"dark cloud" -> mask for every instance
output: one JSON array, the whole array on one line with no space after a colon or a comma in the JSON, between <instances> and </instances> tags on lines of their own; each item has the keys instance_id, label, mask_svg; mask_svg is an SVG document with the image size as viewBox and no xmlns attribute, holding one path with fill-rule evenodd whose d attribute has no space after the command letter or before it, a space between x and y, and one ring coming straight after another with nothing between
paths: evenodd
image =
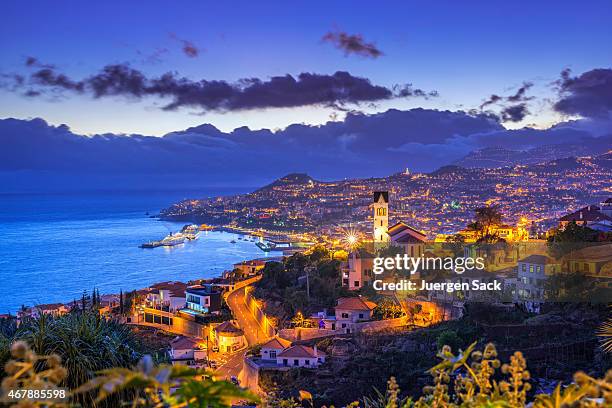
<instances>
[{"instance_id":1,"label":"dark cloud","mask_svg":"<svg viewBox=\"0 0 612 408\"><path fill-rule=\"evenodd\" d=\"M528 101L533 99L533 97L528 97L525 95L528 90L533 86L533 83L529 82L524 82L522 86L519 88L515 94L510 96L506 98L508 102L516 103L519 102L523 102Z\"/></svg>"},{"instance_id":2,"label":"dark cloud","mask_svg":"<svg viewBox=\"0 0 612 408\"><path fill-rule=\"evenodd\" d=\"M373 84L366 78L356 77L347 72L339 71L331 75L326 74L302 73L296 77L289 75L272 77L266 80L255 78L243 79L234 83L218 80L206 80L194 81L169 72L158 77L149 78L140 71L125 64L106 65L99 73L80 80L75 80L53 69L45 68L37 70L31 74L29 85L40 87L33 90L41 93L46 89L54 91L68 91L90 95L95 98L110 96L121 96L138 99L149 96L168 98L172 101L165 106L164 110L173 110L183 107L193 107L208 111L223 111L310 106L330 106L341 108L348 104L356 105L404 97L427 97L438 96L436 91L427 92L409 85L396 86L389 88Z\"/></svg>"},{"instance_id":3,"label":"dark cloud","mask_svg":"<svg viewBox=\"0 0 612 408\"><path fill-rule=\"evenodd\" d=\"M612 110L612 69L595 69L585 72L578 76L572 76L570 70L566 69L561 74L561 79L556 83L559 91L559 99L553 106L556 111L563 114L574 115L579 115L586 118L606 118L610 117Z\"/></svg>"},{"instance_id":4,"label":"dark cloud","mask_svg":"<svg viewBox=\"0 0 612 408\"><path fill-rule=\"evenodd\" d=\"M54 65L41 63L37 58L31 56L27 56L25 61L25 65L28 67L45 68L50 69L54 69L55 67Z\"/></svg>"},{"instance_id":5,"label":"dark cloud","mask_svg":"<svg viewBox=\"0 0 612 408\"><path fill-rule=\"evenodd\" d=\"M185 55L190 58L194 58L198 57L200 53L200 49L192 42L191 41L180 38L175 34L173 33L169 33L170 37L175 40L182 44L182 50Z\"/></svg>"},{"instance_id":6,"label":"dark cloud","mask_svg":"<svg viewBox=\"0 0 612 408\"><path fill-rule=\"evenodd\" d=\"M492 94L487 100L480 105L480 109L482 110L483 108L493 104L497 103L503 99L501 96L494 94Z\"/></svg>"},{"instance_id":7,"label":"dark cloud","mask_svg":"<svg viewBox=\"0 0 612 408\"><path fill-rule=\"evenodd\" d=\"M500 112L502 120L505 122L520 122L530 113L525 103L520 103L522 104L513 105L505 107Z\"/></svg>"},{"instance_id":8,"label":"dark cloud","mask_svg":"<svg viewBox=\"0 0 612 408\"><path fill-rule=\"evenodd\" d=\"M406 84L401 86L395 86L394 89L399 97L422 97L424 98L437 97L439 96L439 92L435 90L431 91L425 91L421 89L417 88L413 88L412 84Z\"/></svg>"},{"instance_id":9,"label":"dark cloud","mask_svg":"<svg viewBox=\"0 0 612 408\"><path fill-rule=\"evenodd\" d=\"M223 132L208 123L168 134L163 137L106 134L87 137L72 133L65 125L54 127L39 119L28 121L12 119L0 120L0 176L31 174L32 178L21 184L31 186L51 174L58 174L57 184L61 189L71 185L72 177L81 177L82 186L101 188L116 187L115 182L132 183L131 187L153 182L159 188L190 182L194 185L259 185L290 172L306 172L319 179L384 176L408 167L416 171L430 171L460 159L476 149L499 147L512 150L538 148L542 151L557 151L554 145L571 155L574 150L567 144L591 146L598 142L604 150L611 137L589 138L589 133L576 127L574 122L544 130L529 129L507 130L488 114L416 109L406 111L392 110L376 114L348 113L343 119L316 126L295 124L281 130L238 128L230 132Z\"/></svg>"},{"instance_id":10,"label":"dark cloud","mask_svg":"<svg viewBox=\"0 0 612 408\"><path fill-rule=\"evenodd\" d=\"M502 96L495 94L492 95L480 105L481 112L483 109L492 105L499 105L501 109L499 115L502 121L507 122L518 122L522 120L530 113L526 102L527 102L535 98L534 97L526 95L527 91L533 86L533 82L523 82L522 86L520 86L514 94L509 96Z\"/></svg>"},{"instance_id":11,"label":"dark cloud","mask_svg":"<svg viewBox=\"0 0 612 408\"><path fill-rule=\"evenodd\" d=\"M33 73L30 78L33 84L45 87L75 91L76 92L83 92L85 87L85 83L81 81L74 81L65 75L57 72L53 69L49 68L43 68Z\"/></svg>"},{"instance_id":12,"label":"dark cloud","mask_svg":"<svg viewBox=\"0 0 612 408\"><path fill-rule=\"evenodd\" d=\"M344 51L345 55L354 54L371 58L377 58L383 55L383 52L377 48L375 44L366 42L360 34L354 34L352 35L345 32L331 32L331 31L322 36L322 41L331 43L337 48Z\"/></svg>"}]
</instances>

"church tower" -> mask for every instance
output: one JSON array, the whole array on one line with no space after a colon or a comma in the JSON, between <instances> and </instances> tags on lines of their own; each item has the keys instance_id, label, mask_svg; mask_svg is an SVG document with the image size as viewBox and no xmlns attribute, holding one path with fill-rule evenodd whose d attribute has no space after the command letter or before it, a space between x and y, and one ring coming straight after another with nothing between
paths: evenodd
<instances>
[{"instance_id":1,"label":"church tower","mask_svg":"<svg viewBox=\"0 0 612 408\"><path fill-rule=\"evenodd\" d=\"M388 228L389 217L388 212L389 208L389 196L388 192L374 192L373 197L373 239L374 243L384 243L389 241Z\"/></svg>"}]
</instances>

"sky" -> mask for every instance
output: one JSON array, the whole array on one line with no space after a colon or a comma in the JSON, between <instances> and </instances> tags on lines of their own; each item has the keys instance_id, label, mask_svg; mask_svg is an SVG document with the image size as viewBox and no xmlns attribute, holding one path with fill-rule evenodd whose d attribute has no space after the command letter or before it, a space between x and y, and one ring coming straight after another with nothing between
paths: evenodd
<instances>
[{"instance_id":1,"label":"sky","mask_svg":"<svg viewBox=\"0 0 612 408\"><path fill-rule=\"evenodd\" d=\"M529 113L518 120L503 121L503 127L514 129L529 125L543 129L565 118L551 107L557 94L552 83L560 78L562 70L569 68L575 76L596 68L609 68L612 56L612 9L608 1L390 1L375 6L369 1L300 1L296 2L116 1L91 2L5 1L0 19L0 71L4 76L4 85L0 91L0 118L43 118L51 125L65 124L79 134L118 133L159 136L206 122L225 132L247 125L250 129L282 129L293 123L318 124L341 119L351 110L374 114L391 108L405 110L418 107L452 111L478 109L491 95L512 96L526 83L530 84L525 95ZM271 78L308 73L332 77L338 70L392 91L392 95L376 100L314 101L266 104L249 102L246 96L216 106L187 102L168 110L173 94L154 92L115 91L92 97L92 92L38 84L37 96L23 96L33 88L11 84L12 75L28 76L47 67L77 83L100 72L107 65L127 66L148 78L158 78L168 72L194 82L219 80L233 85L240 80L256 78L265 83ZM425 95L395 96L406 83ZM485 106L500 116L504 106L493 104ZM360 38L358 49L341 41Z\"/></svg>"}]
</instances>

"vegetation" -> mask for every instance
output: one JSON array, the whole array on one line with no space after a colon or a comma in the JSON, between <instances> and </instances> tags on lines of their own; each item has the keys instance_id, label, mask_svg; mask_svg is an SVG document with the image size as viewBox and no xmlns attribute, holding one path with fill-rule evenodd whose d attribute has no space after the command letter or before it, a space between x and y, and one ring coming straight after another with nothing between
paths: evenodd
<instances>
[{"instance_id":1,"label":"vegetation","mask_svg":"<svg viewBox=\"0 0 612 408\"><path fill-rule=\"evenodd\" d=\"M498 407L521 408L526 406L530 389L530 375L523 354L516 351L511 357L509 363L501 365L494 344L488 343L483 351L474 351L476 342L455 356L450 347L444 346L438 355L443 361L428 371L433 378L434 385L425 387L423 396L415 401L408 397L401 398L399 388L393 376L389 381L385 395L377 391L377 398L363 398L363 404L365 408L383 407L388 408L421 408ZM533 408L582 407L603 407L612 405L612 369L601 379L597 379L580 372L575 374L573 383L563 389L560 382L552 393L536 395L533 401ZM499 368L506 378L496 379L496 372ZM361 406L359 402L348 405L355 408Z\"/></svg>"},{"instance_id":2,"label":"vegetation","mask_svg":"<svg viewBox=\"0 0 612 408\"><path fill-rule=\"evenodd\" d=\"M475 215L474 221L467 227L478 232L478 243L497 243L500 239L497 234L493 232L493 227L498 226L502 224L502 215L498 206L485 206L474 209Z\"/></svg>"},{"instance_id":3,"label":"vegetation","mask_svg":"<svg viewBox=\"0 0 612 408\"><path fill-rule=\"evenodd\" d=\"M11 344L18 340L25 341L36 355L46 356L55 355L59 356L63 362L63 366L67 374L60 384L71 389L76 389L92 379L96 372L113 367L130 367L136 364L143 354L155 351L146 348L142 340L133 333L130 327L114 321L102 318L95 312L85 312L77 311L58 318L42 314L38 319L26 319L11 332L0 335L0 363L3 367L10 357L9 349ZM87 403L91 399L86 395L80 395L81 403Z\"/></svg>"},{"instance_id":4,"label":"vegetation","mask_svg":"<svg viewBox=\"0 0 612 408\"><path fill-rule=\"evenodd\" d=\"M12 359L6 364L5 369L8 376L2 381L2 395L6 397L2 402L10 406L23 407L39 407L58 408L78 406L82 399L78 397L83 394L96 396L94 400L86 405L96 406L109 400L115 401L109 406L116 406L180 408L184 407L205 408L230 407L233 401L257 402L257 398L249 392L245 391L226 381L214 381L208 372L179 365L175 366L163 364L155 367L150 356L144 356L134 368L111 368L102 370L94 377L76 389L71 389L64 399L36 401L32 399L12 400L8 399L8 392L13 389L28 389L59 390L70 377L70 372L61 365L61 357L56 354L41 356L32 351L26 342L18 341L11 346ZM121 396L119 400L112 397Z\"/></svg>"},{"instance_id":5,"label":"vegetation","mask_svg":"<svg viewBox=\"0 0 612 408\"><path fill-rule=\"evenodd\" d=\"M600 232L592 229L586 226L580 226L573 221L563 228L559 228L554 230L547 240L547 244L551 255L557 258L567 254L572 251L578 250L594 244L598 242L612 242L612 234Z\"/></svg>"},{"instance_id":6,"label":"vegetation","mask_svg":"<svg viewBox=\"0 0 612 408\"><path fill-rule=\"evenodd\" d=\"M334 307L336 299L343 296L355 296L346 289L342 287L339 274L340 262L331 258L329 251L322 247L316 247L308 254L295 254L286 258L283 262L268 262L262 270L262 279L255 284L255 298L266 299L265 312L277 319L281 327L290 324L292 319L299 313L308 316L323 309Z\"/></svg>"}]
</instances>

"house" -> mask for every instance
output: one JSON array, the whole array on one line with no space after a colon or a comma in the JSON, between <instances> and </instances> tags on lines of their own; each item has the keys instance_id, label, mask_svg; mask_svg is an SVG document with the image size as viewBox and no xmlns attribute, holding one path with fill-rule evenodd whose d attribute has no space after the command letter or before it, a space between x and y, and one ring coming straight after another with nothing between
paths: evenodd
<instances>
[{"instance_id":1,"label":"house","mask_svg":"<svg viewBox=\"0 0 612 408\"><path fill-rule=\"evenodd\" d=\"M31 309L31 317L37 318L43 315L58 317L66 314L69 312L69 308L63 304L59 303L54 303L52 304L42 304L35 306Z\"/></svg>"},{"instance_id":2,"label":"house","mask_svg":"<svg viewBox=\"0 0 612 408\"><path fill-rule=\"evenodd\" d=\"M350 252L347 262L343 263L341 267L342 281L342 285L346 287L350 290L357 290L364 286L369 285L373 279L373 267L374 255L361 248Z\"/></svg>"},{"instance_id":3,"label":"house","mask_svg":"<svg viewBox=\"0 0 612 408\"><path fill-rule=\"evenodd\" d=\"M109 314L112 310L120 305L120 296L113 294L104 294L106 295L101 295L100 300L100 306L99 311L100 315Z\"/></svg>"},{"instance_id":4,"label":"house","mask_svg":"<svg viewBox=\"0 0 612 408\"><path fill-rule=\"evenodd\" d=\"M419 257L424 254L427 235L402 222L399 222L389 228L388 232L391 244L398 247L402 248L405 254L411 257Z\"/></svg>"},{"instance_id":5,"label":"house","mask_svg":"<svg viewBox=\"0 0 612 408\"><path fill-rule=\"evenodd\" d=\"M146 296L146 300L147 306L156 309L172 312L177 311L185 307L185 291L187 287L186 283L175 281L165 282L157 283L148 288L148 292Z\"/></svg>"},{"instance_id":6,"label":"house","mask_svg":"<svg viewBox=\"0 0 612 408\"><path fill-rule=\"evenodd\" d=\"M197 285L188 287L185 291L186 299L185 308L180 311L192 314L198 314L217 313L220 311L222 304L222 296L221 292L209 286Z\"/></svg>"},{"instance_id":7,"label":"house","mask_svg":"<svg viewBox=\"0 0 612 408\"><path fill-rule=\"evenodd\" d=\"M559 228L565 228L569 223L573 222L581 226L590 226L594 224L604 224L612 223L612 198L610 198L602 202L600 206L594 205L590 205L582 208L570 214L564 216L559 219Z\"/></svg>"},{"instance_id":8,"label":"house","mask_svg":"<svg viewBox=\"0 0 612 408\"><path fill-rule=\"evenodd\" d=\"M201 340L189 337L182 336L178 336L170 342L170 347L169 354L173 364L195 365L199 365L206 361L207 353L207 345L201 344Z\"/></svg>"},{"instance_id":9,"label":"house","mask_svg":"<svg viewBox=\"0 0 612 408\"><path fill-rule=\"evenodd\" d=\"M276 361L278 355L282 353L286 349L287 349L291 346L291 342L282 338L277 336L271 339L267 342L261 345L261 349L260 354L262 360L271 361Z\"/></svg>"},{"instance_id":10,"label":"house","mask_svg":"<svg viewBox=\"0 0 612 408\"><path fill-rule=\"evenodd\" d=\"M222 353L228 353L236 351L246 346L246 342L244 332L240 329L231 321L226 321L217 326L213 330L213 335L217 346Z\"/></svg>"},{"instance_id":11,"label":"house","mask_svg":"<svg viewBox=\"0 0 612 408\"><path fill-rule=\"evenodd\" d=\"M265 267L266 261L257 259L253 260L245 261L232 265L234 270L239 272L242 276L251 276L256 274Z\"/></svg>"},{"instance_id":12,"label":"house","mask_svg":"<svg viewBox=\"0 0 612 408\"><path fill-rule=\"evenodd\" d=\"M288 348L278 354L276 359L277 365L287 367L304 367L308 368L310 367L315 368L325 362L326 355L322 352L317 350L316 344L313 348L302 345L296 345Z\"/></svg>"},{"instance_id":13,"label":"house","mask_svg":"<svg viewBox=\"0 0 612 408\"><path fill-rule=\"evenodd\" d=\"M527 300L544 301L544 284L548 276L561 272L561 264L548 256L535 254L519 260L517 266L517 295L520 300Z\"/></svg>"},{"instance_id":14,"label":"house","mask_svg":"<svg viewBox=\"0 0 612 408\"><path fill-rule=\"evenodd\" d=\"M574 251L565 256L563 260L567 267L569 273L581 273L588 277L597 278L612 279L612 244L604 244L591 246Z\"/></svg>"},{"instance_id":15,"label":"house","mask_svg":"<svg viewBox=\"0 0 612 408\"><path fill-rule=\"evenodd\" d=\"M337 305L335 308L335 327L332 326L333 329L342 329L347 333L354 331L354 323L371 320L372 318L374 308L378 305L359 296L359 297L338 298Z\"/></svg>"}]
</instances>

